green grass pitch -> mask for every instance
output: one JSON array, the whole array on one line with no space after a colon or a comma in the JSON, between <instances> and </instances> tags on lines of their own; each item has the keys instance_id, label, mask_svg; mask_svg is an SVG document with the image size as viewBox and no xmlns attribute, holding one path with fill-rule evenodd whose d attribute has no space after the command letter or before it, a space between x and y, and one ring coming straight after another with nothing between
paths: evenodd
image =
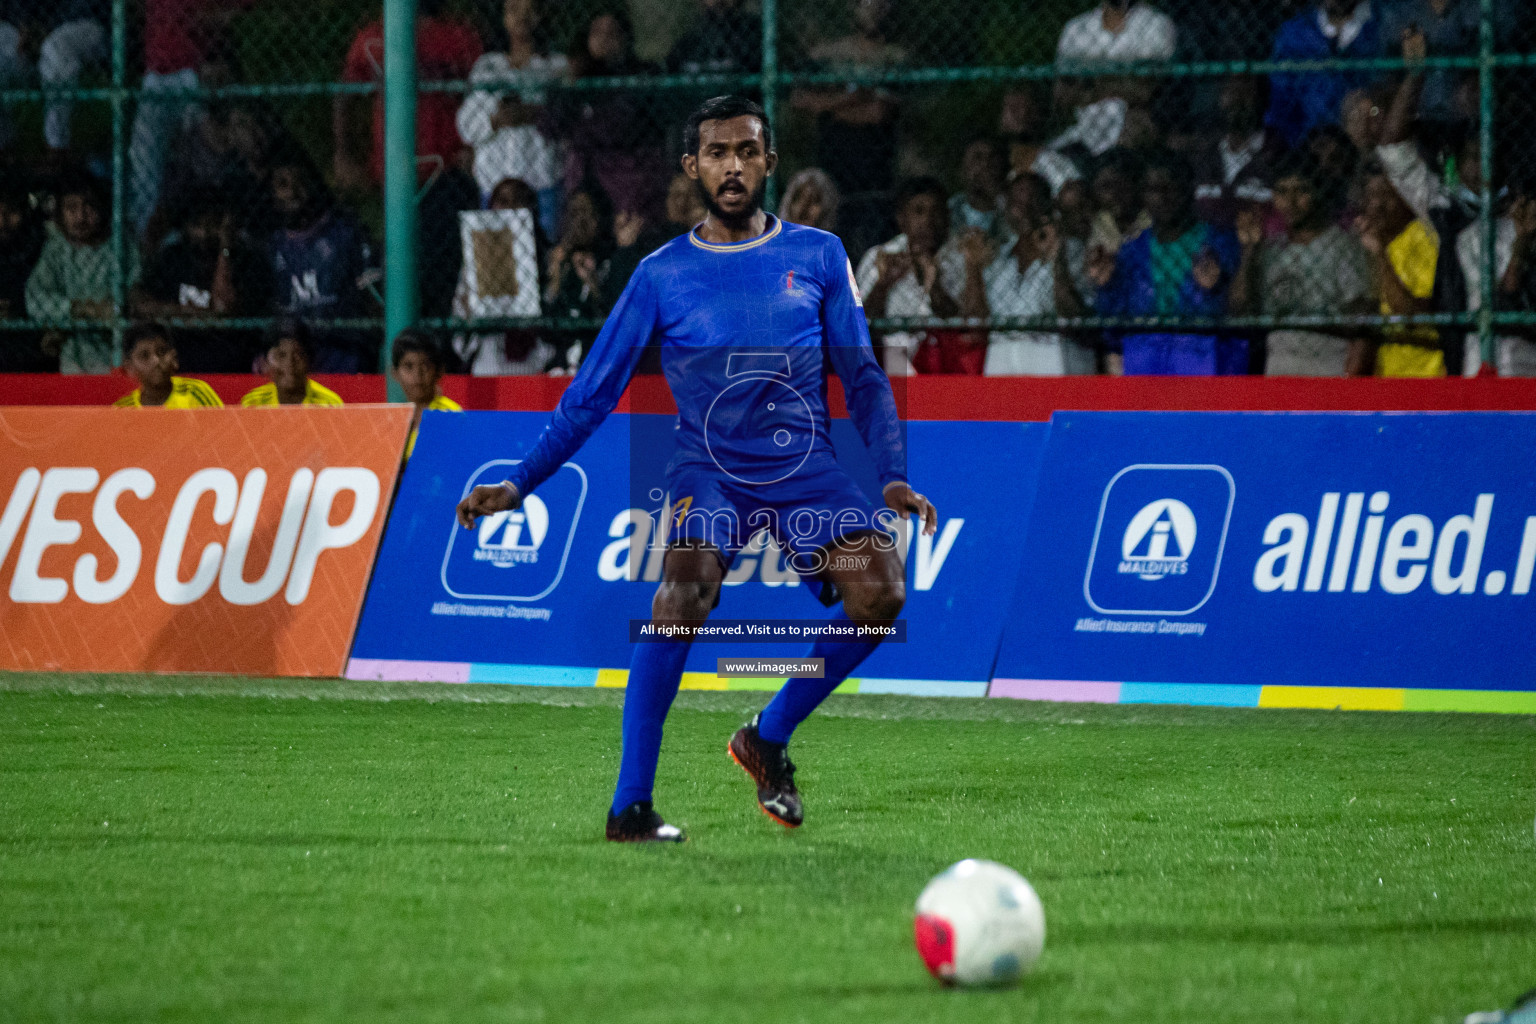
<instances>
[{"instance_id":1,"label":"green grass pitch","mask_svg":"<svg viewBox=\"0 0 1536 1024\"><path fill-rule=\"evenodd\" d=\"M859 696L834 698L795 738L809 820L792 834L762 817L724 745L761 695L685 693L668 724L657 805L692 835L681 848L615 848L599 837L616 764L620 692L138 677L0 675L0 1018L7 1021L732 1022L1453 1022L1469 1011L1504 1006L1536 982L1536 718L1086 706ZM926 976L911 945L911 904L928 877L963 856L991 857L1023 871L1043 897L1049 933L1038 971L1016 990L943 991Z\"/></svg>"}]
</instances>

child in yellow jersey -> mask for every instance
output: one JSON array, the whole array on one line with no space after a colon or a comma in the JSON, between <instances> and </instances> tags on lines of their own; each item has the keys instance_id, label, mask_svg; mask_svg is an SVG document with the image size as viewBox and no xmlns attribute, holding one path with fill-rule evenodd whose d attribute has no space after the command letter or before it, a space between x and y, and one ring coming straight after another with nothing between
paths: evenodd
<instances>
[{"instance_id":1,"label":"child in yellow jersey","mask_svg":"<svg viewBox=\"0 0 1536 1024\"><path fill-rule=\"evenodd\" d=\"M1365 208L1358 227L1359 238L1366 250L1383 315L1405 315L1433 312L1431 300L1439 251L1439 238L1431 225L1416 219L1385 173L1375 173L1366 181ZM1389 325L1383 328L1376 359L1376 375L1386 377L1445 377L1446 367L1438 331L1429 325Z\"/></svg>"},{"instance_id":2,"label":"child in yellow jersey","mask_svg":"<svg viewBox=\"0 0 1536 1024\"><path fill-rule=\"evenodd\" d=\"M443 357L440 348L430 336L413 330L406 330L397 335L392 348L391 357L394 376L415 408L405 454L408 459L414 448L422 412L426 410L441 411L462 411L462 406L441 394L439 388L443 370Z\"/></svg>"},{"instance_id":3,"label":"child in yellow jersey","mask_svg":"<svg viewBox=\"0 0 1536 1024\"><path fill-rule=\"evenodd\" d=\"M115 407L160 407L176 409L222 408L223 404L215 392L203 381L175 376L179 363L171 332L165 325L154 322L142 322L129 327L124 336L124 370L140 384L135 390L113 403Z\"/></svg>"},{"instance_id":4,"label":"child in yellow jersey","mask_svg":"<svg viewBox=\"0 0 1536 1024\"><path fill-rule=\"evenodd\" d=\"M343 402L339 395L309 378L308 374L314 358L313 337L307 325L300 319L283 319L274 324L267 333L266 367L270 382L260 386L243 396L241 403L244 407L288 405L341 406Z\"/></svg>"}]
</instances>

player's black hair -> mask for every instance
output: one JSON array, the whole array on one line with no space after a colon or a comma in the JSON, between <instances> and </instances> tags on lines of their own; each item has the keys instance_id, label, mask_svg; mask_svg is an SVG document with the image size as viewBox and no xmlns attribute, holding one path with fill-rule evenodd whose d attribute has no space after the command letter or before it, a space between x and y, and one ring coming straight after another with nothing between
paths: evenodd
<instances>
[{"instance_id":1,"label":"player's black hair","mask_svg":"<svg viewBox=\"0 0 1536 1024\"><path fill-rule=\"evenodd\" d=\"M284 340L291 340L298 344L312 364L315 356L315 346L313 334L308 324L302 319L294 317L282 317L270 325L264 333L264 350L270 350Z\"/></svg>"},{"instance_id":2,"label":"player's black hair","mask_svg":"<svg viewBox=\"0 0 1536 1024\"><path fill-rule=\"evenodd\" d=\"M155 338L163 338L175 351L176 340L168 325L158 321L146 320L135 322L126 329L123 338L123 359L129 359L139 343Z\"/></svg>"},{"instance_id":3,"label":"player's black hair","mask_svg":"<svg viewBox=\"0 0 1536 1024\"><path fill-rule=\"evenodd\" d=\"M408 353L417 353L426 356L440 372L446 369L445 361L441 348L435 339L430 335L414 329L408 329L399 333L394 340L391 351L391 365L397 369Z\"/></svg>"},{"instance_id":4,"label":"player's black hair","mask_svg":"<svg viewBox=\"0 0 1536 1024\"><path fill-rule=\"evenodd\" d=\"M940 180L931 176L918 176L905 179L898 184L894 196L892 210L899 214L909 201L921 195L930 195L935 197L942 206L947 206L948 192Z\"/></svg>"},{"instance_id":5,"label":"player's black hair","mask_svg":"<svg viewBox=\"0 0 1536 1024\"><path fill-rule=\"evenodd\" d=\"M697 155L701 144L700 131L702 123L713 120L726 120L743 116L755 117L762 126L764 147L771 151L773 147L771 126L763 108L751 99L737 95L721 95L707 100L691 113L686 123L684 137L684 153Z\"/></svg>"}]
</instances>

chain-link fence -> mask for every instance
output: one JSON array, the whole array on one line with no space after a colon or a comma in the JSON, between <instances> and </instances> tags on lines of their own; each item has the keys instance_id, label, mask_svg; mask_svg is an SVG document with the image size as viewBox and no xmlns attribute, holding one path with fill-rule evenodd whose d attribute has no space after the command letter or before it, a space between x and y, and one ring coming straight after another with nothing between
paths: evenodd
<instances>
[{"instance_id":1,"label":"chain-link fence","mask_svg":"<svg viewBox=\"0 0 1536 1024\"><path fill-rule=\"evenodd\" d=\"M1437 375L1494 366L1503 374L1536 375L1536 185L1531 114L1536 13L1528 0L1166 0L1162 3L893 0L417 0L419 311L455 369L486 375L573 369L641 258L702 219L703 200L677 169L685 115L706 96L743 91L769 108L782 161L767 200L784 218L836 231L846 247L891 373L1217 373ZM312 326L315 370L373 370L383 335L383 5L362 0L9 0L1 4L0 369L103 372L120 363L122 330L136 317L172 321L186 372L248 371L264 359L271 325L299 316Z\"/></svg>"}]
</instances>

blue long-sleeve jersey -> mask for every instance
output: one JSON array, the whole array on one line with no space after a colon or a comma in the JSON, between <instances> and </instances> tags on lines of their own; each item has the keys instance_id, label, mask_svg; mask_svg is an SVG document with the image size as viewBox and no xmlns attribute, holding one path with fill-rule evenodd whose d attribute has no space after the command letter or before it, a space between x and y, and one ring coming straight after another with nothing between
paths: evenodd
<instances>
[{"instance_id":1,"label":"blue long-sleeve jersey","mask_svg":"<svg viewBox=\"0 0 1536 1024\"><path fill-rule=\"evenodd\" d=\"M827 356L843 384L850 412L884 484L906 479L903 434L889 380L875 358L851 266L840 241L833 234L770 217L763 235L730 246L707 243L690 231L642 260L539 439L508 479L525 496L570 458L616 406L649 343L659 343L663 369L678 409L678 450L672 465L711 464L740 480L768 483L790 475L801 463L832 458L825 364Z\"/></svg>"}]
</instances>

